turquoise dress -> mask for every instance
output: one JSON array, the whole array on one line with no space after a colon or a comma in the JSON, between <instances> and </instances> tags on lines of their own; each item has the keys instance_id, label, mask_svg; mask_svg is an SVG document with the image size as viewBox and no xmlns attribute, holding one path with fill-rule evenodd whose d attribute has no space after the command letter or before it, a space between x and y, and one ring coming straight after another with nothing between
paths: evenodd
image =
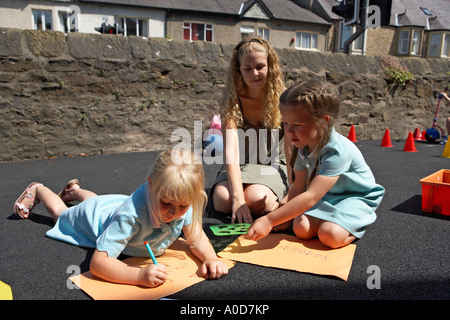
<instances>
[{"instance_id":1,"label":"turquoise dress","mask_svg":"<svg viewBox=\"0 0 450 320\"><path fill-rule=\"evenodd\" d=\"M119 195L103 195L90 198L63 211L53 228L46 233L48 237L82 247L96 248L107 253L109 257L118 257L121 253L129 256L150 257L144 244L146 240L156 256L163 254L168 247L180 236L183 227L192 223L192 206L182 217L167 224L162 221L157 221L150 215L148 195L148 183L143 183L131 196Z\"/></svg>"},{"instance_id":2,"label":"turquoise dress","mask_svg":"<svg viewBox=\"0 0 450 320\"><path fill-rule=\"evenodd\" d=\"M366 163L360 151L353 142L338 133L333 129L328 143L318 152L308 153L307 148L299 149L297 158L294 166L294 170L308 170L309 177L317 163L317 175L330 176L339 176L337 182L321 200L304 214L335 223L344 228L357 238L361 238L365 232L367 226L373 223L376 219L375 211L379 205L384 195L385 189L374 181L375 179L369 167Z\"/></svg>"}]
</instances>

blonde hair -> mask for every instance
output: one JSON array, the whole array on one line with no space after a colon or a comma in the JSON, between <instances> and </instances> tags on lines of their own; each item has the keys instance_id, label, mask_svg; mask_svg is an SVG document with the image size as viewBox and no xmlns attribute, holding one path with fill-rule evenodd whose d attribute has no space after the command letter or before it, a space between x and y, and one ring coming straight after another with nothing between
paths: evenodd
<instances>
[{"instance_id":1,"label":"blonde hair","mask_svg":"<svg viewBox=\"0 0 450 320\"><path fill-rule=\"evenodd\" d=\"M244 120L239 104L238 93L247 86L246 85L240 71L240 64L239 59L244 55L253 51L263 52L267 55L268 71L268 75L265 95L264 100L264 110L262 119L262 123L264 127L273 129L281 127L281 116L279 110L279 97L284 88L282 73L277 54L269 42L262 38L254 37L242 41L235 47L230 65L227 86L227 91L224 98L220 112L222 120L225 124L230 120L234 120L237 126L242 127Z\"/></svg>"},{"instance_id":2,"label":"blonde hair","mask_svg":"<svg viewBox=\"0 0 450 320\"><path fill-rule=\"evenodd\" d=\"M338 93L334 86L321 79L316 78L296 83L283 92L280 97L280 108L294 108L298 110L303 109L310 113L317 127L322 128L321 133L321 139L317 147L319 151L328 143L333 127L339 116L339 111L340 105ZM290 164L293 169L298 150L294 145ZM317 157L316 165L311 175L308 180L308 185L316 174L317 170L318 159ZM328 115L330 117L328 126L324 126L321 118Z\"/></svg>"},{"instance_id":3,"label":"blonde hair","mask_svg":"<svg viewBox=\"0 0 450 320\"><path fill-rule=\"evenodd\" d=\"M174 151L171 149L161 153L155 162L148 175L151 181L151 185L149 189L150 206L151 214L158 222L162 222L159 213L159 200L163 197L178 202L185 202L191 204L192 209L191 240L195 243L200 239L200 235L194 233L202 228L202 217L205 211L207 196L204 190L204 184L205 178L201 159L197 160L198 156L192 151L187 155L187 151L182 149ZM184 161L179 161L178 155Z\"/></svg>"}]
</instances>

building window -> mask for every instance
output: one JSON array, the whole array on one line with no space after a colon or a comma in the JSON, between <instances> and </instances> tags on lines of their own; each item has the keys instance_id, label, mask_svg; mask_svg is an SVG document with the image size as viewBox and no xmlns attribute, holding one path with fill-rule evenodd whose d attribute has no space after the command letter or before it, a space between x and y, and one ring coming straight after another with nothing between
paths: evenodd
<instances>
[{"instance_id":1,"label":"building window","mask_svg":"<svg viewBox=\"0 0 450 320\"><path fill-rule=\"evenodd\" d=\"M52 13L51 11L43 10L32 10L33 24L33 29L38 30L52 30Z\"/></svg>"},{"instance_id":2,"label":"building window","mask_svg":"<svg viewBox=\"0 0 450 320\"><path fill-rule=\"evenodd\" d=\"M450 34L445 34L444 44L443 49L444 47L442 55L446 57L450 57Z\"/></svg>"},{"instance_id":3,"label":"building window","mask_svg":"<svg viewBox=\"0 0 450 320\"><path fill-rule=\"evenodd\" d=\"M148 36L147 20L136 18L125 17L121 17L119 18L115 18L118 23L120 29L123 29L125 37L126 36L132 36L130 35L146 37Z\"/></svg>"},{"instance_id":4,"label":"building window","mask_svg":"<svg viewBox=\"0 0 450 320\"><path fill-rule=\"evenodd\" d=\"M59 11L58 14L59 29L58 30L66 34L70 32L79 32L76 28L77 24L74 20L70 21L70 18L71 14L66 11Z\"/></svg>"},{"instance_id":5,"label":"building window","mask_svg":"<svg viewBox=\"0 0 450 320\"><path fill-rule=\"evenodd\" d=\"M240 29L241 36L241 40L245 40L246 39L253 36L255 32L254 28L250 26L241 26Z\"/></svg>"},{"instance_id":6,"label":"building window","mask_svg":"<svg viewBox=\"0 0 450 320\"><path fill-rule=\"evenodd\" d=\"M344 25L342 22L340 25L340 35L339 50L343 50L345 41L354 33L355 29L352 25ZM364 33L354 40L350 46L351 50L357 50L362 52L364 44Z\"/></svg>"},{"instance_id":7,"label":"building window","mask_svg":"<svg viewBox=\"0 0 450 320\"><path fill-rule=\"evenodd\" d=\"M431 57L438 57L439 55L439 51L441 35L439 34L431 34L430 36L429 55Z\"/></svg>"},{"instance_id":8,"label":"building window","mask_svg":"<svg viewBox=\"0 0 450 320\"><path fill-rule=\"evenodd\" d=\"M414 55L419 55L420 51L420 42L421 40L420 31L416 30L413 30L412 43L412 47L411 54Z\"/></svg>"},{"instance_id":9,"label":"building window","mask_svg":"<svg viewBox=\"0 0 450 320\"><path fill-rule=\"evenodd\" d=\"M265 28L259 28L258 31L258 36L268 41L269 41L269 29Z\"/></svg>"},{"instance_id":10,"label":"building window","mask_svg":"<svg viewBox=\"0 0 450 320\"><path fill-rule=\"evenodd\" d=\"M401 30L399 34L398 47L397 51L399 55L420 55L421 31L413 29L411 30Z\"/></svg>"},{"instance_id":11,"label":"building window","mask_svg":"<svg viewBox=\"0 0 450 320\"><path fill-rule=\"evenodd\" d=\"M432 13L428 8L424 7L420 7L421 10L427 15L431 16L433 15Z\"/></svg>"},{"instance_id":12,"label":"building window","mask_svg":"<svg viewBox=\"0 0 450 320\"><path fill-rule=\"evenodd\" d=\"M428 52L428 56L431 57L450 57L450 33L431 33L430 36Z\"/></svg>"},{"instance_id":13,"label":"building window","mask_svg":"<svg viewBox=\"0 0 450 320\"><path fill-rule=\"evenodd\" d=\"M409 48L409 30L403 30L401 31L400 31L398 47L398 54L408 54Z\"/></svg>"},{"instance_id":14,"label":"building window","mask_svg":"<svg viewBox=\"0 0 450 320\"><path fill-rule=\"evenodd\" d=\"M68 13L66 12L60 11L58 12L59 26L59 31L60 31L66 34L70 32L69 27L68 17Z\"/></svg>"},{"instance_id":15,"label":"building window","mask_svg":"<svg viewBox=\"0 0 450 320\"><path fill-rule=\"evenodd\" d=\"M317 43L318 35L317 33L305 32L297 32L296 35L295 46L296 48L307 49L317 50Z\"/></svg>"},{"instance_id":16,"label":"building window","mask_svg":"<svg viewBox=\"0 0 450 320\"><path fill-rule=\"evenodd\" d=\"M183 25L183 39L186 40L195 41L199 40L202 41L207 41L212 42L213 40L213 25L211 24L207 24L195 23L185 22Z\"/></svg>"}]
</instances>

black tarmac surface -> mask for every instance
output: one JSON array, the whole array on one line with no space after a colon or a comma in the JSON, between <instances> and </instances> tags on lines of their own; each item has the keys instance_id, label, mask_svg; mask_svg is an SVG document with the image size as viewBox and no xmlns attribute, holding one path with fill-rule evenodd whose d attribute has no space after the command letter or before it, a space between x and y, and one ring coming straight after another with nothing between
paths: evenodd
<instances>
[{"instance_id":1,"label":"black tarmac surface","mask_svg":"<svg viewBox=\"0 0 450 320\"><path fill-rule=\"evenodd\" d=\"M255 300L265 304L275 300L447 300L450 296L450 217L438 214L423 213L421 207L421 187L419 180L441 169L450 169L450 158L441 157L445 145L416 142L417 152L403 152L404 140L392 141L394 148L381 148L379 140L356 142L379 183L386 188L386 194L377 212L377 221L369 227L364 237L356 242L357 246L348 282L337 278L257 266L238 262L228 275L218 280L207 280L166 298L181 300L199 300L244 301ZM83 187L101 194L117 193L129 194L145 181L147 172L158 152L131 153L0 163L1 188L0 205L0 280L11 286L14 300L90 300L89 295L67 283L78 267L81 272L87 271L93 250L70 245L47 238L44 233L52 227L53 222L41 204L37 206L31 219L23 220L16 218L13 211L13 203L31 181L40 181L58 193L69 179L78 178ZM208 225L231 222L229 218L215 212L209 205L204 222L204 228L216 249L220 250L234 239L229 237L214 237ZM205 166L208 189L214 181L219 165ZM380 288L369 288L368 283L373 272L373 268L380 268ZM350 310L340 310L346 313Z\"/></svg>"}]
</instances>

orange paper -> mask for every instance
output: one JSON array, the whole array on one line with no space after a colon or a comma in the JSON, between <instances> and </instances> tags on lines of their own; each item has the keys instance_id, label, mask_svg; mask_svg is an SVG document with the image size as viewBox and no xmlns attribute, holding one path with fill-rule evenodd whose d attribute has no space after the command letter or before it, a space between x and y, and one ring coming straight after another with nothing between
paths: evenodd
<instances>
[{"instance_id":1,"label":"orange paper","mask_svg":"<svg viewBox=\"0 0 450 320\"><path fill-rule=\"evenodd\" d=\"M226 248L218 254L222 258L269 267L279 268L324 275L330 275L335 276L347 281L356 248L356 244L350 244L344 247L336 249L331 249L323 245L318 239L308 240L306 241L290 235L273 233L257 241L249 240L243 235L238 238Z\"/></svg>"},{"instance_id":2,"label":"orange paper","mask_svg":"<svg viewBox=\"0 0 450 320\"><path fill-rule=\"evenodd\" d=\"M93 298L97 300L156 300L175 293L195 284L205 280L200 271L201 261L192 254L186 241L180 238L175 241L166 251L162 256L157 257L158 263L166 266L168 270L168 278L164 284L158 287L150 288L131 285L113 283L105 281L92 275L89 271L82 274L71 277L71 281ZM151 259L133 257L122 261L131 266L145 266L152 263ZM234 262L226 259L219 259L227 265L229 269L234 266Z\"/></svg>"}]
</instances>

